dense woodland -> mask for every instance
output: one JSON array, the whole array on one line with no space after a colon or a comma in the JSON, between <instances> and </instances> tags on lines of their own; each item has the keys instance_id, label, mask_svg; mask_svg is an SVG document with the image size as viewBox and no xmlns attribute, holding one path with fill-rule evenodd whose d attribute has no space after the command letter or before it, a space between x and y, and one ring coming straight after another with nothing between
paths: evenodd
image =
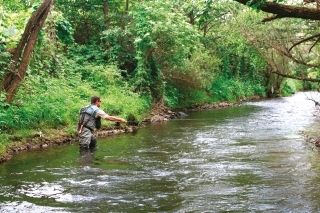
<instances>
[{"instance_id":1,"label":"dense woodland","mask_svg":"<svg viewBox=\"0 0 320 213\"><path fill-rule=\"evenodd\" d=\"M22 143L38 131L49 133L51 129L62 129L70 135L75 134L79 108L88 104L91 96L96 94L102 96L102 108L109 114L126 118L135 118L139 122L154 105L163 105L174 109L224 101L234 102L254 97L287 96L299 90L318 89L320 65L319 56L320 45L319 23L320 17L319 2L310 0L306 1L249 1L187 0L183 1L171 0L152 1L122 0L0 0L0 154L13 144Z\"/></svg>"}]
</instances>

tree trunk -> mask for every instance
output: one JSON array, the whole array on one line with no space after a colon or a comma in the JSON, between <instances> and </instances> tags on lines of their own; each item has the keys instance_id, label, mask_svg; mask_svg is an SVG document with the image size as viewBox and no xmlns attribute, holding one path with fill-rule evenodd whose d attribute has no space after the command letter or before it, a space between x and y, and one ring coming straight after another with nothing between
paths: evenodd
<instances>
[{"instance_id":1,"label":"tree trunk","mask_svg":"<svg viewBox=\"0 0 320 213\"><path fill-rule=\"evenodd\" d=\"M108 30L110 26L109 10L109 2L110 1L106 0L104 2L104 15L106 27L106 30Z\"/></svg>"},{"instance_id":2,"label":"tree trunk","mask_svg":"<svg viewBox=\"0 0 320 213\"><path fill-rule=\"evenodd\" d=\"M43 2L34 14L33 14L28 22L23 34L17 47L12 57L9 69L4 75L2 81L0 85L0 92L6 92L6 102L11 103L21 83L24 79L29 63L31 55L33 50L39 33L46 19L54 0L43 0Z\"/></svg>"},{"instance_id":3,"label":"tree trunk","mask_svg":"<svg viewBox=\"0 0 320 213\"><path fill-rule=\"evenodd\" d=\"M125 9L126 13L128 12L129 8L129 0L126 0L126 5Z\"/></svg>"}]
</instances>

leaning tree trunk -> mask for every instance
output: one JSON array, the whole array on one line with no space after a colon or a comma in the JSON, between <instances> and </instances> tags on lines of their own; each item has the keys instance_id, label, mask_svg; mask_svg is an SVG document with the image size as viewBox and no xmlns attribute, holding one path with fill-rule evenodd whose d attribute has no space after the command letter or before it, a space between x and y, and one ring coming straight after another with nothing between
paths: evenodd
<instances>
[{"instance_id":1,"label":"leaning tree trunk","mask_svg":"<svg viewBox=\"0 0 320 213\"><path fill-rule=\"evenodd\" d=\"M26 27L18 45L12 57L9 69L4 75L2 81L0 85L0 92L6 92L6 102L11 103L21 83L24 79L27 70L31 55L35 45L38 35L40 31L43 26L54 0L43 0L43 2L37 10L31 17Z\"/></svg>"},{"instance_id":2,"label":"leaning tree trunk","mask_svg":"<svg viewBox=\"0 0 320 213\"><path fill-rule=\"evenodd\" d=\"M106 0L104 2L104 15L106 27L105 30L108 30L110 28L110 24L109 11L109 2L110 1Z\"/></svg>"}]
</instances>

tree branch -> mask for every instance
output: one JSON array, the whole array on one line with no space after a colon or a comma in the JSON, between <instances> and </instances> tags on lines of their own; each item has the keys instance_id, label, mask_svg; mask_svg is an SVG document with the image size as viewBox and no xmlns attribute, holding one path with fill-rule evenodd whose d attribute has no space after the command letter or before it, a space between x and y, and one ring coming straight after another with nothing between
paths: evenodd
<instances>
[{"instance_id":1,"label":"tree branch","mask_svg":"<svg viewBox=\"0 0 320 213\"><path fill-rule=\"evenodd\" d=\"M272 70L271 72L281 76L284 77L298 80L312 82L316 82L320 83L320 79L310 78L300 77L292 75L282 73L276 70Z\"/></svg>"},{"instance_id":2,"label":"tree branch","mask_svg":"<svg viewBox=\"0 0 320 213\"><path fill-rule=\"evenodd\" d=\"M275 20L275 19L279 19L284 17L279 15L273 15L275 16L268 17L263 19L262 21L263 23Z\"/></svg>"},{"instance_id":3,"label":"tree branch","mask_svg":"<svg viewBox=\"0 0 320 213\"><path fill-rule=\"evenodd\" d=\"M314 46L320 41L320 37L318 37L318 38L314 44L310 47L309 52L310 53Z\"/></svg>"},{"instance_id":4,"label":"tree branch","mask_svg":"<svg viewBox=\"0 0 320 213\"><path fill-rule=\"evenodd\" d=\"M288 51L290 50L284 49L276 45L269 42L268 42L254 38L250 37L251 39L250 43L255 42L261 43L266 45L272 48L281 54L292 60L294 62L298 64L307 66L308 67L312 67L316 68L320 67L320 64L306 63L306 62L295 57Z\"/></svg>"},{"instance_id":5,"label":"tree branch","mask_svg":"<svg viewBox=\"0 0 320 213\"><path fill-rule=\"evenodd\" d=\"M297 18L313 20L320 20L320 13L318 9L317 8L313 8L298 6L287 5L271 2L265 2L259 9L264 12L271 13L277 15L282 18L286 17L291 18ZM252 1L248 0L233 0L240 3L244 5L247 5Z\"/></svg>"},{"instance_id":6,"label":"tree branch","mask_svg":"<svg viewBox=\"0 0 320 213\"><path fill-rule=\"evenodd\" d=\"M318 34L316 34L314 35L301 40L298 42L292 45L292 47L290 47L288 51L290 52L292 49L294 47L300 44L312 39L316 37L320 37L320 33Z\"/></svg>"}]
</instances>

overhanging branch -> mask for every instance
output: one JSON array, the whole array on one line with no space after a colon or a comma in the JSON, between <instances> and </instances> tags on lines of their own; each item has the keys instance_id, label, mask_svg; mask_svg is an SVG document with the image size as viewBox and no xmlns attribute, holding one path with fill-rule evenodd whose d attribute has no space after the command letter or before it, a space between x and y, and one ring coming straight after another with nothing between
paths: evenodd
<instances>
[{"instance_id":1,"label":"overhanging branch","mask_svg":"<svg viewBox=\"0 0 320 213\"><path fill-rule=\"evenodd\" d=\"M265 12L270 13L277 15L282 18L286 17L291 18L297 18L313 20L320 20L320 11L316 8L314 8L299 6L286 5L267 1L259 8L260 10ZM233 0L240 3L244 5L247 5L252 1L248 0Z\"/></svg>"},{"instance_id":2,"label":"overhanging branch","mask_svg":"<svg viewBox=\"0 0 320 213\"><path fill-rule=\"evenodd\" d=\"M320 79L310 78L300 77L292 75L286 74L273 70L272 72L271 70L271 72L281 76L284 77L294 79L303 81L316 82L320 83Z\"/></svg>"}]
</instances>

